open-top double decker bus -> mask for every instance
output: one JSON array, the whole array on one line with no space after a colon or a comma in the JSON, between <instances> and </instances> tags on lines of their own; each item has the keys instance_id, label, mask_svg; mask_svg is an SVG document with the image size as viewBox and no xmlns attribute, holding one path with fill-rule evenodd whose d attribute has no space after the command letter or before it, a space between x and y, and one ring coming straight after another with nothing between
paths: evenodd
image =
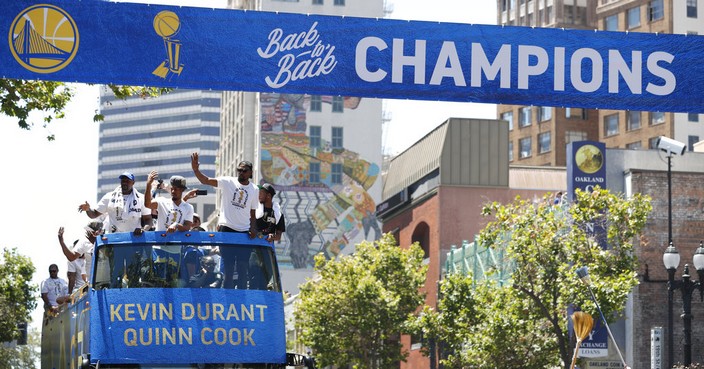
<instances>
[{"instance_id":1,"label":"open-top double decker bus","mask_svg":"<svg viewBox=\"0 0 704 369\"><path fill-rule=\"evenodd\" d=\"M286 353L285 328L282 291L273 245L260 238L250 239L246 234L210 232L146 232L141 235L127 233L105 234L97 240L92 264L91 283L73 294L70 301L55 314L44 319L42 333L42 369L108 368L113 369L141 368L158 369L272 367L303 364L303 357ZM215 278L186 278L187 253L197 248L219 256L221 269L232 271ZM195 270L205 273L199 264Z\"/></svg>"}]
</instances>

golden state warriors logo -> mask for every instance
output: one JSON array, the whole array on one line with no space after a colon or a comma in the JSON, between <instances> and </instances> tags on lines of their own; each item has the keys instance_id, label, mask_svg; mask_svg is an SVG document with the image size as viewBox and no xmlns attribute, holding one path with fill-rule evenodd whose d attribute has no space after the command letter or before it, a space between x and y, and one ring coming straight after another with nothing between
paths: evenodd
<instances>
[{"instance_id":1,"label":"golden state warriors logo","mask_svg":"<svg viewBox=\"0 0 704 369\"><path fill-rule=\"evenodd\" d=\"M156 33L163 38L166 54L166 60L159 65L153 72L153 74L165 79L171 75L176 74L180 75L183 69L183 64L180 64L180 57L181 45L180 41L174 38L178 33L181 26L179 18L176 13L169 11L161 11L154 17L153 26Z\"/></svg>"},{"instance_id":2,"label":"golden state warriors logo","mask_svg":"<svg viewBox=\"0 0 704 369\"><path fill-rule=\"evenodd\" d=\"M14 20L10 28L8 40L11 52L18 63L28 70L38 73L51 73L61 70L71 63L77 52L79 44L79 33L75 22L67 12L57 6L46 4L39 4L24 9Z\"/></svg>"},{"instance_id":3,"label":"golden state warriors logo","mask_svg":"<svg viewBox=\"0 0 704 369\"><path fill-rule=\"evenodd\" d=\"M575 155L575 162L578 168L585 173L592 174L600 170L603 165L604 157L598 147L591 145L584 145L578 149Z\"/></svg>"}]
</instances>

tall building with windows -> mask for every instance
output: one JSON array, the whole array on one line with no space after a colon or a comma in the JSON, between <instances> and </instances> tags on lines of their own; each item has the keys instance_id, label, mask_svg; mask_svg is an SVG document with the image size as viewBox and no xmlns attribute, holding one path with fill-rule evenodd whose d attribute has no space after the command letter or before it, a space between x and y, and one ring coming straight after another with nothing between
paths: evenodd
<instances>
[{"instance_id":1,"label":"tall building with windows","mask_svg":"<svg viewBox=\"0 0 704 369\"><path fill-rule=\"evenodd\" d=\"M382 235L375 213L375 205L381 200L382 132L382 103L380 99L296 94L235 92L223 93L221 124L222 135L218 157L217 175L233 175L238 161L251 160L255 165L255 181L273 183L278 192L275 198L282 206L287 224L284 238L275 245L285 289L293 293L298 292L298 285L311 275L314 255L322 253L330 258L352 252L356 243L365 240L374 240ZM385 13L384 0L351 1L347 0L229 0L229 8L296 13L368 17L383 17Z\"/></svg>"},{"instance_id":2,"label":"tall building with windows","mask_svg":"<svg viewBox=\"0 0 704 369\"><path fill-rule=\"evenodd\" d=\"M193 174L190 162L190 154L199 151L202 171L212 177L215 173L215 161L220 135L220 92L195 90L174 90L158 97L151 98L131 97L124 100L116 99L111 90L102 86L100 94L100 108L105 120L99 124L98 199L119 186L119 175L126 171L132 172L136 178L135 186L140 192L144 193L147 176L153 170L157 170L161 178L167 181L173 175L180 175L185 177L190 188L199 188L200 184ZM200 196L189 201L204 220L215 211L215 197L211 188L206 188L210 193L205 196Z\"/></svg>"},{"instance_id":3,"label":"tall building with windows","mask_svg":"<svg viewBox=\"0 0 704 369\"><path fill-rule=\"evenodd\" d=\"M599 114L596 110L590 109L564 107L497 105L497 118L509 121L509 162L515 165L533 165L566 166L566 146L569 142L585 140L598 140L598 122ZM596 0L498 0L497 22L501 25L515 26L593 29L596 22Z\"/></svg>"},{"instance_id":4,"label":"tall building with windows","mask_svg":"<svg viewBox=\"0 0 704 369\"><path fill-rule=\"evenodd\" d=\"M600 0L596 7L597 29L611 31L664 33L694 35L704 34L704 23L699 17L699 9L704 2L697 0L676 1L670 0ZM692 151L695 143L704 138L704 124L700 123L701 115L694 113L651 112L641 111L621 111L603 110L599 112L600 124L600 139L609 147L635 149L653 149L658 136L666 136L688 144L688 151Z\"/></svg>"},{"instance_id":5,"label":"tall building with windows","mask_svg":"<svg viewBox=\"0 0 704 369\"><path fill-rule=\"evenodd\" d=\"M699 114L659 112L602 110L554 107L498 105L497 117L511 122L509 138L509 156L512 164L565 166L565 148L567 143L577 140L595 140L603 142L610 148L641 149L653 148L658 136L665 136L687 143L691 152L695 143L704 138L704 124L699 123ZM501 25L595 29L606 31L674 33L696 35L704 31L704 23L698 19L699 0L675 1L669 0L497 0L497 22Z\"/></svg>"}]
</instances>

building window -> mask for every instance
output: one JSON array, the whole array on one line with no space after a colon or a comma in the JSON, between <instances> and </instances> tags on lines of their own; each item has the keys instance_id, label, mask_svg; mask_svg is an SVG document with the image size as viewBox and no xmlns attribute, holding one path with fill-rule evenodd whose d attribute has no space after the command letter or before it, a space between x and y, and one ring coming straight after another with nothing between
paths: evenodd
<instances>
[{"instance_id":1,"label":"building window","mask_svg":"<svg viewBox=\"0 0 704 369\"><path fill-rule=\"evenodd\" d=\"M640 11L640 7L636 7L629 9L627 12L627 28L630 29L637 27L639 27L641 22L640 17L641 12Z\"/></svg>"},{"instance_id":2,"label":"building window","mask_svg":"<svg viewBox=\"0 0 704 369\"><path fill-rule=\"evenodd\" d=\"M532 142L531 137L524 137L526 138L521 138L519 141L519 158L526 158L531 156L531 148Z\"/></svg>"},{"instance_id":3,"label":"building window","mask_svg":"<svg viewBox=\"0 0 704 369\"><path fill-rule=\"evenodd\" d=\"M688 138L688 151L692 151L694 150L694 146L697 142L701 141L699 139L699 136L689 135Z\"/></svg>"},{"instance_id":4,"label":"building window","mask_svg":"<svg viewBox=\"0 0 704 369\"><path fill-rule=\"evenodd\" d=\"M320 183L320 163L315 163L311 162L309 165L309 183L313 184L318 183Z\"/></svg>"},{"instance_id":5,"label":"building window","mask_svg":"<svg viewBox=\"0 0 704 369\"><path fill-rule=\"evenodd\" d=\"M618 14L614 14L614 15L609 16L604 19L604 29L607 31L618 31Z\"/></svg>"},{"instance_id":6,"label":"building window","mask_svg":"<svg viewBox=\"0 0 704 369\"><path fill-rule=\"evenodd\" d=\"M309 129L309 146L313 148L317 148L321 147L321 127L319 126L310 126Z\"/></svg>"},{"instance_id":7,"label":"building window","mask_svg":"<svg viewBox=\"0 0 704 369\"><path fill-rule=\"evenodd\" d=\"M552 107L540 107L538 110L538 121L541 122L548 121L552 119Z\"/></svg>"},{"instance_id":8,"label":"building window","mask_svg":"<svg viewBox=\"0 0 704 369\"><path fill-rule=\"evenodd\" d=\"M565 136L565 143L567 144L573 142L583 141L587 139L587 133L582 131L566 131Z\"/></svg>"},{"instance_id":9,"label":"building window","mask_svg":"<svg viewBox=\"0 0 704 369\"><path fill-rule=\"evenodd\" d=\"M635 130L641 128L641 112L639 111L628 111L627 114L627 130L630 131Z\"/></svg>"},{"instance_id":10,"label":"building window","mask_svg":"<svg viewBox=\"0 0 704 369\"><path fill-rule=\"evenodd\" d=\"M519 108L519 127L526 127L531 125L531 108L532 107L528 106L527 107L523 107Z\"/></svg>"},{"instance_id":11,"label":"building window","mask_svg":"<svg viewBox=\"0 0 704 369\"><path fill-rule=\"evenodd\" d=\"M699 0L688 0L686 1L687 11L687 17L690 18L697 18L697 1Z\"/></svg>"},{"instance_id":12,"label":"building window","mask_svg":"<svg viewBox=\"0 0 704 369\"><path fill-rule=\"evenodd\" d=\"M513 141L509 141L508 146L508 159L509 161L513 161L514 160L513 151Z\"/></svg>"},{"instance_id":13,"label":"building window","mask_svg":"<svg viewBox=\"0 0 704 369\"><path fill-rule=\"evenodd\" d=\"M333 96L332 99L332 112L343 112L344 105L343 98L342 96Z\"/></svg>"},{"instance_id":14,"label":"building window","mask_svg":"<svg viewBox=\"0 0 704 369\"><path fill-rule=\"evenodd\" d=\"M539 146L539 153L541 154L546 153L550 151L551 143L551 132L547 131L549 132L544 132L539 134L538 136Z\"/></svg>"},{"instance_id":15,"label":"building window","mask_svg":"<svg viewBox=\"0 0 704 369\"><path fill-rule=\"evenodd\" d=\"M565 117L568 118L581 118L582 120L586 120L587 118L587 109L579 108L571 108L567 107L566 109L565 107Z\"/></svg>"},{"instance_id":16,"label":"building window","mask_svg":"<svg viewBox=\"0 0 704 369\"><path fill-rule=\"evenodd\" d=\"M331 168L331 180L332 184L341 184L342 182L343 165L339 163L332 163Z\"/></svg>"},{"instance_id":17,"label":"building window","mask_svg":"<svg viewBox=\"0 0 704 369\"><path fill-rule=\"evenodd\" d=\"M699 114L697 113L688 113L688 121L691 122L699 122Z\"/></svg>"},{"instance_id":18,"label":"building window","mask_svg":"<svg viewBox=\"0 0 704 369\"><path fill-rule=\"evenodd\" d=\"M508 122L508 126L509 130L513 130L513 112L511 111L507 112L505 112L501 114L501 118L500 119Z\"/></svg>"},{"instance_id":19,"label":"building window","mask_svg":"<svg viewBox=\"0 0 704 369\"><path fill-rule=\"evenodd\" d=\"M314 112L318 112L322 111L322 100L321 96L317 95L311 95L310 100L310 111Z\"/></svg>"},{"instance_id":20,"label":"building window","mask_svg":"<svg viewBox=\"0 0 704 369\"><path fill-rule=\"evenodd\" d=\"M332 140L331 145L333 149L339 149L343 148L343 127L332 127Z\"/></svg>"},{"instance_id":21,"label":"building window","mask_svg":"<svg viewBox=\"0 0 704 369\"><path fill-rule=\"evenodd\" d=\"M608 115L604 117L604 135L606 137L615 135L619 133L619 118L618 113L614 114Z\"/></svg>"},{"instance_id":22,"label":"building window","mask_svg":"<svg viewBox=\"0 0 704 369\"><path fill-rule=\"evenodd\" d=\"M649 149L657 149L657 144L659 137L653 137L648 140L649 145Z\"/></svg>"},{"instance_id":23,"label":"building window","mask_svg":"<svg viewBox=\"0 0 704 369\"><path fill-rule=\"evenodd\" d=\"M553 20L552 7L553 6L547 6L546 8L546 12L545 16L546 20L546 24L551 24Z\"/></svg>"},{"instance_id":24,"label":"building window","mask_svg":"<svg viewBox=\"0 0 704 369\"><path fill-rule=\"evenodd\" d=\"M323 0L312 0L312 4L315 5L323 5Z\"/></svg>"},{"instance_id":25,"label":"building window","mask_svg":"<svg viewBox=\"0 0 704 369\"><path fill-rule=\"evenodd\" d=\"M642 148L641 140L636 142L626 144L626 149L633 150L637 150Z\"/></svg>"},{"instance_id":26,"label":"building window","mask_svg":"<svg viewBox=\"0 0 704 369\"><path fill-rule=\"evenodd\" d=\"M652 111L651 116L650 124L653 125L661 124L665 122L665 113L661 112L653 112Z\"/></svg>"},{"instance_id":27,"label":"building window","mask_svg":"<svg viewBox=\"0 0 704 369\"><path fill-rule=\"evenodd\" d=\"M663 0L651 0L649 6L649 21L656 21L660 20L664 18L664 5Z\"/></svg>"},{"instance_id":28,"label":"building window","mask_svg":"<svg viewBox=\"0 0 704 369\"><path fill-rule=\"evenodd\" d=\"M334 0L334 5L337 6L344 6L345 4L345 0Z\"/></svg>"}]
</instances>

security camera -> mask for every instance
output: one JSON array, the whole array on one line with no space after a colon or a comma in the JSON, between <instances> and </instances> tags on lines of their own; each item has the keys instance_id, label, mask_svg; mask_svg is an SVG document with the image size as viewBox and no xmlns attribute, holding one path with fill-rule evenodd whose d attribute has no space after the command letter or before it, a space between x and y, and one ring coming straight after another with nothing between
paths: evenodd
<instances>
[{"instance_id":1,"label":"security camera","mask_svg":"<svg viewBox=\"0 0 704 369\"><path fill-rule=\"evenodd\" d=\"M686 148L686 144L666 137L664 136L660 136L657 141L656 146L659 150L666 152L668 155L672 154L683 155Z\"/></svg>"}]
</instances>

